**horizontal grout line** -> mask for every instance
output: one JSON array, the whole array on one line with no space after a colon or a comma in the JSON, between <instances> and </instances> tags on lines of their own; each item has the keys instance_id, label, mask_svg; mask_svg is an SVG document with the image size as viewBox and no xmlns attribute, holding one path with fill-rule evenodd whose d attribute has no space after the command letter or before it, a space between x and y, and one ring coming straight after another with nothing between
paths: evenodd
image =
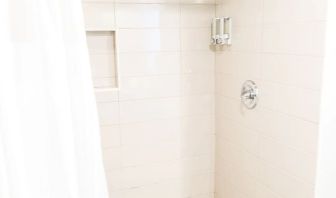
<instances>
[{"instance_id":1,"label":"horizontal grout line","mask_svg":"<svg viewBox=\"0 0 336 198\"><path fill-rule=\"evenodd\" d=\"M279 20L269 19L265 19L262 21L263 25L263 29L267 29L267 28L276 26L281 25L288 25L286 26L301 24L309 24L311 25L313 23L326 23L327 21L327 19L298 19L296 20L295 18L291 17L291 19L285 20Z\"/></svg>"},{"instance_id":2,"label":"horizontal grout line","mask_svg":"<svg viewBox=\"0 0 336 198\"><path fill-rule=\"evenodd\" d=\"M214 73L211 71L205 71L203 72L190 72L192 73L184 72L178 73L154 74L148 74L130 75L119 75L120 78L145 78L162 77L166 77L170 76L173 77L173 76L182 78L187 76L193 76L193 75L197 76L201 75L208 76L213 76L214 78ZM180 79L182 80L184 79Z\"/></svg>"},{"instance_id":3,"label":"horizontal grout line","mask_svg":"<svg viewBox=\"0 0 336 198\"><path fill-rule=\"evenodd\" d=\"M210 31L210 27L212 26L180 26L164 27L155 26L151 27L118 27L119 32L121 30L161 30L182 30L199 29L209 29L209 33Z\"/></svg>"},{"instance_id":4,"label":"horizontal grout line","mask_svg":"<svg viewBox=\"0 0 336 198\"><path fill-rule=\"evenodd\" d=\"M195 119L200 118L209 119L209 117L211 121L213 121L215 120L215 116L213 115L182 115L175 118L160 118L153 120L144 121L140 121L124 123L111 124L107 124L101 125L100 123L100 127L122 127L122 125L135 125L149 123L153 123L153 121L158 121L156 122L165 121L179 121L181 125L183 124L183 120L180 119ZM212 124L214 124L213 122Z\"/></svg>"},{"instance_id":5,"label":"horizontal grout line","mask_svg":"<svg viewBox=\"0 0 336 198\"><path fill-rule=\"evenodd\" d=\"M183 180L184 182L186 178L192 179L190 177L197 175L198 174L186 175L188 176L181 174L177 177L170 177L162 179L149 182L145 182L145 184L136 185L132 186L124 187L126 186L118 187L116 188L111 190L110 192L127 193L131 192L129 191L137 190L148 187L152 187L161 183L162 183L166 186L167 186L167 182L176 182L180 187ZM213 195L215 193L212 191L208 191L210 192L205 192L193 194L193 196ZM209 170L208 173L204 173L200 175L208 174L213 180L214 171L215 170ZM211 182L210 179L209 182Z\"/></svg>"},{"instance_id":6,"label":"horizontal grout line","mask_svg":"<svg viewBox=\"0 0 336 198\"><path fill-rule=\"evenodd\" d=\"M85 1L85 0L81 2L84 3L101 4L113 4L117 6L118 5L131 5L129 4L136 5L168 5L185 6L193 6L204 5L215 6L219 4L215 3L190 3L172 2L127 2L109 1L98 1L100 0L94 1Z\"/></svg>"},{"instance_id":7,"label":"horizontal grout line","mask_svg":"<svg viewBox=\"0 0 336 198\"><path fill-rule=\"evenodd\" d=\"M306 186L310 186L312 191L314 188L314 184L311 182L307 182L307 180L291 173L287 170L283 169L285 168L275 166L270 163L259 157L257 157L260 162L262 162L258 164L263 164L263 166L267 165L266 166L276 171L280 171L281 174L285 175L291 179L297 180L298 181ZM269 189L274 193L282 197L282 195L278 192L275 191L267 185L265 184L257 178L255 176L248 174L246 170L243 170L243 173L249 175L247 176L251 177L258 182L256 183L258 183L263 185ZM225 160L223 161L228 162L223 166L227 166L225 167L228 168L234 167L235 163ZM219 172L217 176L222 177L224 177L223 171L216 171ZM235 184L230 182L230 184L236 187L240 187ZM254 172L258 175L260 174L258 171Z\"/></svg>"},{"instance_id":8,"label":"horizontal grout line","mask_svg":"<svg viewBox=\"0 0 336 198\"><path fill-rule=\"evenodd\" d=\"M243 125L238 121L229 117L230 116L224 115L223 117L223 115L219 117L222 117L232 122L234 122L235 125L238 125L244 129L245 129L249 130L248 134L252 133L249 131L251 131L256 135L258 136L258 140L260 138L266 139L270 141L278 143L286 147L296 151L307 155L312 156L316 155L318 153L306 151L295 146L291 144L285 144L280 140L274 137L265 135L266 134L261 132L265 132L265 131L253 128L248 126L244 124ZM253 154L253 153L247 150L242 146L238 143L234 142L228 138L219 134L217 131L219 128L218 129L216 128L216 136L220 138L216 139L217 140L222 141L222 139L223 139L231 143L236 145L238 144L240 148L241 147L244 148L243 150L249 153Z\"/></svg>"},{"instance_id":9,"label":"horizontal grout line","mask_svg":"<svg viewBox=\"0 0 336 198\"><path fill-rule=\"evenodd\" d=\"M161 97L148 97L142 98L124 99L120 99L119 97L119 102L130 102L152 100L159 100L172 99L174 98L182 100L187 98L194 98L194 96L200 96L200 97L204 96L208 97L212 97L215 95L212 93L196 93L192 94L188 94L188 95L181 94L173 96ZM179 105L184 106L182 103ZM182 102L184 101L180 101Z\"/></svg>"},{"instance_id":10,"label":"horizontal grout line","mask_svg":"<svg viewBox=\"0 0 336 198\"><path fill-rule=\"evenodd\" d=\"M225 53L237 53L252 54L256 54L261 55L265 54L280 55L288 55L292 56L307 57L324 58L325 56L326 55L310 54L301 54L297 53L281 52L275 52L265 51L261 49L249 50L233 50L230 48L226 48L228 49L219 50L215 51L217 56L219 56Z\"/></svg>"},{"instance_id":11,"label":"horizontal grout line","mask_svg":"<svg viewBox=\"0 0 336 198\"><path fill-rule=\"evenodd\" d=\"M324 56L319 55L305 54L292 53L284 52L277 52L263 51L257 50L253 51L247 50L232 50L228 48L229 49L220 50L216 51L216 55L221 55L227 53L235 53L250 54L254 54L263 55L263 54L267 55L271 54L272 55L289 56L307 57L321 58L322 59L326 56L322 55Z\"/></svg>"},{"instance_id":12,"label":"horizontal grout line","mask_svg":"<svg viewBox=\"0 0 336 198\"><path fill-rule=\"evenodd\" d=\"M259 108L273 112L278 113L280 113L289 117L291 117L304 121L311 123L311 124L315 124L319 125L319 121L308 120L308 119L292 114L285 112L273 109L259 104ZM238 98L234 98L219 94L217 96L223 97L230 100L233 100L240 103L240 99ZM215 108L217 108L216 106L217 100L215 96L215 98ZM221 115L227 116L227 114L223 114Z\"/></svg>"},{"instance_id":13,"label":"horizontal grout line","mask_svg":"<svg viewBox=\"0 0 336 198\"><path fill-rule=\"evenodd\" d=\"M258 81L262 83L276 84L276 85L284 87L293 88L297 89L312 92L319 93L321 92L321 88L311 88L306 86L302 86L280 81L275 81L263 78L257 77L256 78L252 78L253 80ZM216 72L215 75L216 80L222 76L218 76L220 75L224 75L226 77L235 77L235 79L245 79L247 78L244 76L237 76L236 74L232 74L220 72ZM219 88L217 87L221 85L217 85L216 88L219 89ZM223 95L219 92L216 93ZM262 91L262 87L258 87L261 89ZM244 80L241 81L242 84ZM239 97L241 96L236 96Z\"/></svg>"},{"instance_id":14,"label":"horizontal grout line","mask_svg":"<svg viewBox=\"0 0 336 198\"><path fill-rule=\"evenodd\" d=\"M182 94L184 93L179 93L179 95L170 96L158 97L146 97L127 99L120 99L120 94L118 93L118 97L116 100L110 101L98 101L97 99L97 103L115 103L128 102L143 101L160 100L174 99L178 99L182 100L184 99L193 97L194 99L194 96L198 96L203 97L201 96L211 97L215 97L215 93L213 92L209 93L193 93L186 95ZM120 91L120 90L116 90L116 92L121 92Z\"/></svg>"},{"instance_id":15,"label":"horizontal grout line","mask_svg":"<svg viewBox=\"0 0 336 198\"><path fill-rule=\"evenodd\" d=\"M130 50L124 51L119 51L119 56L123 54L136 53L140 54L143 53L169 53L169 52L173 53L177 52L178 53L191 53L195 52L193 53L202 52L212 52L212 50L208 49L180 49L176 50L163 50L147 51L128 51Z\"/></svg>"},{"instance_id":16,"label":"horizontal grout line","mask_svg":"<svg viewBox=\"0 0 336 198\"><path fill-rule=\"evenodd\" d=\"M210 54L211 52L211 55L215 55L214 51L213 51L209 49L190 50L185 50L179 49L177 50L165 50L147 51L125 51L119 52L119 55L136 54L172 54L180 56L178 57L183 57L184 55L184 53L206 53ZM181 53L183 54L180 54Z\"/></svg>"}]
</instances>

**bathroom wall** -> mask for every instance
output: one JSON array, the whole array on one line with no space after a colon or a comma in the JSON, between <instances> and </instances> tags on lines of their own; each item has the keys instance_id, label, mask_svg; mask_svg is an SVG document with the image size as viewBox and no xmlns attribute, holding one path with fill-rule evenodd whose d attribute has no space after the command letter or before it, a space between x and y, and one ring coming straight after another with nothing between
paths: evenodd
<instances>
[{"instance_id":1,"label":"bathroom wall","mask_svg":"<svg viewBox=\"0 0 336 198\"><path fill-rule=\"evenodd\" d=\"M215 193L217 198L314 198L314 193L319 117L319 110L322 67L323 69L324 48L325 14L326 4L325 0L220 0L216 8L217 16L229 16L233 18L233 35L232 46L219 49L216 54L216 150L216 188ZM240 103L240 90L244 80L254 80L258 85L260 94L257 108L253 110L246 110Z\"/></svg>"},{"instance_id":2,"label":"bathroom wall","mask_svg":"<svg viewBox=\"0 0 336 198\"><path fill-rule=\"evenodd\" d=\"M315 198L332 198L336 197L336 190L335 186L336 180L336 169L335 171L336 163L336 124L335 126L336 120L336 95L335 88L336 80L335 76L336 72L336 58L335 54L336 50L336 40L335 36L336 32L336 1L332 0L328 0L328 6L326 28L326 39L325 54L323 74L321 101L320 120L319 133L317 173Z\"/></svg>"},{"instance_id":3,"label":"bathroom wall","mask_svg":"<svg viewBox=\"0 0 336 198\"><path fill-rule=\"evenodd\" d=\"M108 30L117 29L119 60L118 73L120 80L119 89L96 89L101 126L105 165L110 194L110 198L210 198L214 196L214 81L215 53L209 49L210 22L215 13L215 6L212 0L197 1L191 0L185 0L181 2L174 0L122 0L115 2L106 0L102 1L84 1L84 6L87 30Z\"/></svg>"}]
</instances>

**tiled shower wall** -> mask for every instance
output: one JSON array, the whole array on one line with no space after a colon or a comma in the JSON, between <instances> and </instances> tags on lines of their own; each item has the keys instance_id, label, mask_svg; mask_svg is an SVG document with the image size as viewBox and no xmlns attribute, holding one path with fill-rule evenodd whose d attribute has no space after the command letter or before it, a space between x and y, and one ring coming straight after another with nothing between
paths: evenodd
<instances>
[{"instance_id":1,"label":"tiled shower wall","mask_svg":"<svg viewBox=\"0 0 336 198\"><path fill-rule=\"evenodd\" d=\"M319 119L319 105L321 78L323 59L326 2L322 0L221 0L217 6L217 15L233 16L233 43L232 47L220 49L216 55L216 181L216 198L314 198L314 192L316 157ZM257 108L253 110L247 110L241 106L239 97L241 86L245 80L254 80L259 87L260 96Z\"/></svg>"},{"instance_id":2,"label":"tiled shower wall","mask_svg":"<svg viewBox=\"0 0 336 198\"><path fill-rule=\"evenodd\" d=\"M105 166L109 188L111 198L212 198L214 194L214 80L215 53L209 49L210 22L215 13L215 6L213 1L200 1L194 2L190 0L182 2L171 0L130 1L122 0L116 2L106 1L84 1L87 28L91 30L104 30L117 29L119 58L119 69L118 74L120 79L119 90L105 89L96 89L101 124Z\"/></svg>"},{"instance_id":3,"label":"tiled shower wall","mask_svg":"<svg viewBox=\"0 0 336 198\"><path fill-rule=\"evenodd\" d=\"M116 1L85 1L86 20L88 29L108 30L118 28L119 38L119 71L120 83L119 91L96 89L101 122L105 164L111 197L120 198L144 197L149 198L213 198L213 185L216 180L216 198L314 198L315 169L319 118L320 77L322 72L325 17L325 0L219 0L216 10L217 16L231 16L233 20L233 46L219 49L216 54L216 59L209 47L210 20L216 14L213 0L196 1L190 0L122 0ZM260 100L256 110L248 111L241 106L239 97L241 86L245 80L255 80L260 89ZM216 116L216 170L214 170L214 126ZM216 98L216 113L214 117L214 102ZM216 89L214 79L214 72L216 76Z\"/></svg>"}]
</instances>

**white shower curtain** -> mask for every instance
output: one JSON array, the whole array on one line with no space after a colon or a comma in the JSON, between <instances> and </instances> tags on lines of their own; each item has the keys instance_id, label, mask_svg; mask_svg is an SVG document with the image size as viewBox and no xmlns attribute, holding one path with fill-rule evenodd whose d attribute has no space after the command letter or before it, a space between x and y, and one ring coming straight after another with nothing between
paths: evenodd
<instances>
[{"instance_id":1,"label":"white shower curtain","mask_svg":"<svg viewBox=\"0 0 336 198\"><path fill-rule=\"evenodd\" d=\"M100 147L98 123L87 52L86 47L80 0L0 0L0 198L107 198L107 193Z\"/></svg>"}]
</instances>

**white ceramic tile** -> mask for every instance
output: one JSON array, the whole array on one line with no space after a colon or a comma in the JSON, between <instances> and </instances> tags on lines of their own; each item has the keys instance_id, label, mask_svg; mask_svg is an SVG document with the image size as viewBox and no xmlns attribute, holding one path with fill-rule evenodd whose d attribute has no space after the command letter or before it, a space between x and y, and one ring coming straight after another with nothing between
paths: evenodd
<instances>
[{"instance_id":1,"label":"white ceramic tile","mask_svg":"<svg viewBox=\"0 0 336 198\"><path fill-rule=\"evenodd\" d=\"M113 125L115 126L102 126L100 127L101 131L102 146L105 148L116 147L121 145L121 134L120 127L117 125Z\"/></svg>"},{"instance_id":2,"label":"white ceramic tile","mask_svg":"<svg viewBox=\"0 0 336 198\"><path fill-rule=\"evenodd\" d=\"M154 52L152 53L121 53L119 56L119 63L120 67L119 72L120 76L138 76L155 75L172 74L176 74L176 75L180 73L180 56L178 52Z\"/></svg>"},{"instance_id":3,"label":"white ceramic tile","mask_svg":"<svg viewBox=\"0 0 336 198\"><path fill-rule=\"evenodd\" d=\"M262 124L258 127L258 130L262 136L271 138L280 142L290 147L292 147L305 153L309 153L314 154L316 153L317 144L318 124L303 120L299 118L282 113L270 110L263 109L261 115L261 120Z\"/></svg>"},{"instance_id":4,"label":"white ceramic tile","mask_svg":"<svg viewBox=\"0 0 336 198\"><path fill-rule=\"evenodd\" d=\"M228 197L237 198L247 198L252 196L244 194L241 190L241 187L233 185L232 183L228 182L225 175L221 174L217 174L219 175L216 175L216 188L215 197L218 198L224 198Z\"/></svg>"},{"instance_id":5,"label":"white ceramic tile","mask_svg":"<svg viewBox=\"0 0 336 198\"><path fill-rule=\"evenodd\" d=\"M92 73L94 78L98 78L115 77L116 75L116 68L114 56L113 54L90 54L90 60L92 68Z\"/></svg>"},{"instance_id":6,"label":"white ceramic tile","mask_svg":"<svg viewBox=\"0 0 336 198\"><path fill-rule=\"evenodd\" d=\"M304 121L300 119L292 119L290 123L291 123L292 129L291 138L287 140L288 145L289 145L293 147L306 153L310 153L311 154L316 155L318 148L317 150L318 140L318 130L319 132L318 126L316 123L312 123L308 121Z\"/></svg>"},{"instance_id":7,"label":"white ceramic tile","mask_svg":"<svg viewBox=\"0 0 336 198\"><path fill-rule=\"evenodd\" d=\"M324 42L320 41L323 41L325 37L324 32L325 28L325 24L320 22L297 22L299 23L276 24L267 25L263 27L262 49L264 52L279 53L293 54L300 55L308 55L319 56L323 55L324 51ZM314 31L312 31L312 27L314 27Z\"/></svg>"},{"instance_id":8,"label":"white ceramic tile","mask_svg":"<svg viewBox=\"0 0 336 198\"><path fill-rule=\"evenodd\" d=\"M197 195L193 196L196 198L214 198L215 197L214 192L210 192L208 193L204 193Z\"/></svg>"},{"instance_id":9,"label":"white ceramic tile","mask_svg":"<svg viewBox=\"0 0 336 198\"><path fill-rule=\"evenodd\" d=\"M300 198L313 198L314 196L314 192L313 185L308 185L295 177L285 173L282 171L278 169L273 168L265 164L264 164L260 166L259 175L259 181L270 188L272 191L278 194L282 197L295 198L295 197Z\"/></svg>"},{"instance_id":10,"label":"white ceramic tile","mask_svg":"<svg viewBox=\"0 0 336 198\"><path fill-rule=\"evenodd\" d=\"M236 62L241 60L243 59L236 59L234 55L234 53L231 53L227 51L217 51L215 55L216 61L215 67L215 71L216 75L221 74L234 75L238 76L239 72L238 71L238 67L235 65L237 64Z\"/></svg>"},{"instance_id":11,"label":"white ceramic tile","mask_svg":"<svg viewBox=\"0 0 336 198\"><path fill-rule=\"evenodd\" d=\"M323 64L322 58L317 57L305 56L301 56L270 54L266 54L262 56L261 74L263 79L280 83L284 83L300 87L311 89L320 90L321 86L322 71L321 68Z\"/></svg>"},{"instance_id":12,"label":"white ceramic tile","mask_svg":"<svg viewBox=\"0 0 336 198\"><path fill-rule=\"evenodd\" d=\"M186 29L182 29L181 32L181 50L185 51L190 50L209 50L210 48L210 43L211 29L209 28L188 28Z\"/></svg>"},{"instance_id":13,"label":"white ceramic tile","mask_svg":"<svg viewBox=\"0 0 336 198\"><path fill-rule=\"evenodd\" d=\"M224 179L230 184L232 185L230 191L233 191L233 194L236 190L240 191L240 196L245 197L249 197L256 198L256 186L257 184L254 177L252 177L244 172L245 171L236 166L232 165L225 165L224 167L224 171L219 174L223 174Z\"/></svg>"},{"instance_id":14,"label":"white ceramic tile","mask_svg":"<svg viewBox=\"0 0 336 198\"><path fill-rule=\"evenodd\" d=\"M175 197L182 198L181 193L181 184L180 180L169 180L165 181L161 181L153 184L143 186L136 188L132 188L127 190L122 193L123 198L131 198L137 197L156 198L158 197L163 198L168 198Z\"/></svg>"},{"instance_id":15,"label":"white ceramic tile","mask_svg":"<svg viewBox=\"0 0 336 198\"><path fill-rule=\"evenodd\" d=\"M209 95L214 93L214 78L213 73L206 73L202 74L187 74L182 76L182 87L181 94L184 95L204 94L209 94Z\"/></svg>"},{"instance_id":16,"label":"white ceramic tile","mask_svg":"<svg viewBox=\"0 0 336 198\"><path fill-rule=\"evenodd\" d=\"M205 115L213 115L214 111L214 96L212 95L196 95L192 96L186 96L181 98L181 114L185 116Z\"/></svg>"},{"instance_id":17,"label":"white ceramic tile","mask_svg":"<svg viewBox=\"0 0 336 198\"><path fill-rule=\"evenodd\" d=\"M126 188L133 188L155 183L162 181L163 181L180 177L180 171L179 164L163 163L161 164L150 165L140 166L128 167L123 169L123 186Z\"/></svg>"},{"instance_id":18,"label":"white ceramic tile","mask_svg":"<svg viewBox=\"0 0 336 198\"><path fill-rule=\"evenodd\" d=\"M163 75L165 76L160 76L138 77L121 77L120 80L120 97L119 95L120 100L142 99L147 98L157 98L178 97L180 94L180 76L176 75Z\"/></svg>"},{"instance_id":19,"label":"white ceramic tile","mask_svg":"<svg viewBox=\"0 0 336 198\"><path fill-rule=\"evenodd\" d=\"M120 190L109 189L109 196L115 198L122 198L123 194L122 193L123 190L118 189Z\"/></svg>"},{"instance_id":20,"label":"white ceramic tile","mask_svg":"<svg viewBox=\"0 0 336 198\"><path fill-rule=\"evenodd\" d=\"M116 77L105 77L103 78L95 78L93 79L93 83L95 88L116 88L117 86L117 81Z\"/></svg>"},{"instance_id":21,"label":"white ceramic tile","mask_svg":"<svg viewBox=\"0 0 336 198\"><path fill-rule=\"evenodd\" d=\"M327 1L323 0L322 1L316 0L308 0L310 1L300 0L287 1L281 0L269 0L264 2L264 18L266 23L292 22L305 21L309 22L314 21L320 21L326 19L326 15Z\"/></svg>"},{"instance_id":22,"label":"white ceramic tile","mask_svg":"<svg viewBox=\"0 0 336 198\"><path fill-rule=\"evenodd\" d=\"M258 153L258 149L259 137L257 132L250 129L245 128L239 123L235 123L237 122L227 119L223 119L222 123L220 125L217 130L217 134L218 138L223 138L235 144L241 148L239 149L242 149L252 154L256 154Z\"/></svg>"},{"instance_id":23,"label":"white ceramic tile","mask_svg":"<svg viewBox=\"0 0 336 198\"><path fill-rule=\"evenodd\" d=\"M106 54L110 54L114 55L115 47L115 36L113 31L107 30L109 31L88 31L86 34L87 41L89 52L92 54L102 54L100 53Z\"/></svg>"},{"instance_id":24,"label":"white ceramic tile","mask_svg":"<svg viewBox=\"0 0 336 198\"><path fill-rule=\"evenodd\" d=\"M215 123L214 116L215 115L209 115L211 116L206 115L203 115L199 116L187 116L182 118L181 121L182 132L185 133L193 134L194 133L199 134L203 133L204 134L214 134L215 130L214 121Z\"/></svg>"},{"instance_id":25,"label":"white ceramic tile","mask_svg":"<svg viewBox=\"0 0 336 198\"><path fill-rule=\"evenodd\" d=\"M187 177L186 179L184 179L182 184L183 188L182 190L183 196L181 197L191 197L198 196L204 194L209 194L207 193L211 192L212 184L212 179L211 175L207 174L198 174Z\"/></svg>"},{"instance_id":26,"label":"white ceramic tile","mask_svg":"<svg viewBox=\"0 0 336 198\"><path fill-rule=\"evenodd\" d=\"M221 168L221 167L232 166L233 166L238 170L246 175L250 176L251 177L256 177L258 173L257 171L258 169L258 163L260 159L257 156L242 149L241 149L239 145L232 144L231 142L224 140L217 140L218 147L216 147L219 152L217 156L216 157L216 165L217 169L216 170L218 173L223 172L227 171L226 170Z\"/></svg>"},{"instance_id":27,"label":"white ceramic tile","mask_svg":"<svg viewBox=\"0 0 336 198\"><path fill-rule=\"evenodd\" d=\"M105 169L106 172L115 171L119 171L122 167L122 153L121 148L115 147L117 148L109 148L103 149L103 157Z\"/></svg>"},{"instance_id":28,"label":"white ceramic tile","mask_svg":"<svg viewBox=\"0 0 336 198\"><path fill-rule=\"evenodd\" d=\"M114 0L82 0L82 2L93 2L97 3L99 2L112 3L116 1Z\"/></svg>"},{"instance_id":29,"label":"white ceramic tile","mask_svg":"<svg viewBox=\"0 0 336 198\"><path fill-rule=\"evenodd\" d=\"M210 28L211 26L212 18L215 17L215 6L213 5L182 5L181 8L181 27L185 28L186 27L206 27Z\"/></svg>"},{"instance_id":30,"label":"white ceramic tile","mask_svg":"<svg viewBox=\"0 0 336 198\"><path fill-rule=\"evenodd\" d=\"M119 32L119 48L120 52L149 52L170 51L179 51L179 29L121 29Z\"/></svg>"},{"instance_id":31,"label":"white ceramic tile","mask_svg":"<svg viewBox=\"0 0 336 198\"><path fill-rule=\"evenodd\" d=\"M215 4L215 0L180 0L180 3L183 4Z\"/></svg>"},{"instance_id":32,"label":"white ceramic tile","mask_svg":"<svg viewBox=\"0 0 336 198\"><path fill-rule=\"evenodd\" d=\"M150 28L157 27L155 28L162 27L179 27L179 9L178 5L153 4L117 4L116 9L116 14L117 24L118 28Z\"/></svg>"},{"instance_id":33,"label":"white ceramic tile","mask_svg":"<svg viewBox=\"0 0 336 198\"><path fill-rule=\"evenodd\" d=\"M277 193L273 191L266 186L262 184L258 184L257 187L257 189L256 194L258 198L282 198L280 197L282 196Z\"/></svg>"},{"instance_id":34,"label":"white ceramic tile","mask_svg":"<svg viewBox=\"0 0 336 198\"><path fill-rule=\"evenodd\" d=\"M183 52L182 55L182 63L181 68L182 66L182 72L185 74L195 74L210 73L214 74L215 58L215 54L211 52L201 52L193 51L191 52Z\"/></svg>"},{"instance_id":35,"label":"white ceramic tile","mask_svg":"<svg viewBox=\"0 0 336 198\"><path fill-rule=\"evenodd\" d=\"M120 102L120 114L121 122L123 123L136 122L153 120L158 119L175 118L180 115L180 102L179 98L169 98L165 99L154 99L142 100L128 101L124 101Z\"/></svg>"},{"instance_id":36,"label":"white ceramic tile","mask_svg":"<svg viewBox=\"0 0 336 198\"><path fill-rule=\"evenodd\" d=\"M114 10L115 8L113 3L111 2L84 2L83 5L85 21L85 25L87 30L113 30L115 27L115 14Z\"/></svg>"},{"instance_id":37,"label":"white ceramic tile","mask_svg":"<svg viewBox=\"0 0 336 198\"><path fill-rule=\"evenodd\" d=\"M313 184L315 183L316 165L317 159L315 154L309 154L303 153L294 149L289 149L285 151L287 152L287 154L283 163L284 170L285 170L292 175L296 176L306 182Z\"/></svg>"},{"instance_id":38,"label":"white ceramic tile","mask_svg":"<svg viewBox=\"0 0 336 198\"><path fill-rule=\"evenodd\" d=\"M214 172L215 165L214 164L214 156L206 155L202 155L204 156L199 156L195 157L182 159L180 162L182 165L181 169L184 176L189 176L194 175L201 172L203 173L208 172Z\"/></svg>"},{"instance_id":39,"label":"white ceramic tile","mask_svg":"<svg viewBox=\"0 0 336 198\"><path fill-rule=\"evenodd\" d=\"M211 155L214 151L214 144L215 136L212 134L208 135L208 134L205 135L201 133L202 134L184 134L181 138L181 156L185 158L201 156L206 155Z\"/></svg>"},{"instance_id":40,"label":"white ceramic tile","mask_svg":"<svg viewBox=\"0 0 336 198\"><path fill-rule=\"evenodd\" d=\"M240 99L240 92L241 87L245 80L239 79L235 76L232 75L218 74L216 76L216 93L221 95L235 99Z\"/></svg>"},{"instance_id":41,"label":"white ceramic tile","mask_svg":"<svg viewBox=\"0 0 336 198\"><path fill-rule=\"evenodd\" d=\"M141 145L123 146L122 149L122 160L123 166L130 166L145 165L159 163L167 163L180 158L180 149L179 145L181 145L177 142L160 142L152 144L148 144L145 146Z\"/></svg>"},{"instance_id":42,"label":"white ceramic tile","mask_svg":"<svg viewBox=\"0 0 336 198\"><path fill-rule=\"evenodd\" d=\"M115 0L115 2L120 3L124 3L141 4L174 4L179 3L179 0Z\"/></svg>"},{"instance_id":43,"label":"white ceramic tile","mask_svg":"<svg viewBox=\"0 0 336 198\"><path fill-rule=\"evenodd\" d=\"M234 25L239 26L251 26L260 25L262 21L263 13L263 0L218 0L222 6L218 6L221 8L217 10L218 16L227 16L232 17Z\"/></svg>"},{"instance_id":44,"label":"white ceramic tile","mask_svg":"<svg viewBox=\"0 0 336 198\"><path fill-rule=\"evenodd\" d=\"M263 86L263 90L260 93L261 98L260 103L261 106L265 106L274 110L278 110L278 111L286 113L314 122L318 122L319 114L320 96L320 92L312 90L299 88L275 83L261 82L260 85ZM281 93L284 97L279 98L277 93ZM304 102L302 102L302 98L305 98Z\"/></svg>"},{"instance_id":45,"label":"white ceramic tile","mask_svg":"<svg viewBox=\"0 0 336 198\"><path fill-rule=\"evenodd\" d=\"M252 53L259 52L261 49L261 42L262 36L261 38L262 33L261 26L257 25L245 26L239 26L233 25L232 28L232 42L235 44L228 47L226 47L228 51L241 52L254 52Z\"/></svg>"},{"instance_id":46,"label":"white ceramic tile","mask_svg":"<svg viewBox=\"0 0 336 198\"><path fill-rule=\"evenodd\" d=\"M106 171L106 175L108 187L109 192L114 192L122 189L122 174L121 169L117 170Z\"/></svg>"},{"instance_id":47,"label":"white ceramic tile","mask_svg":"<svg viewBox=\"0 0 336 198\"><path fill-rule=\"evenodd\" d=\"M118 102L100 102L97 104L100 123L102 125L110 125L119 124L119 107Z\"/></svg>"},{"instance_id":48,"label":"white ceramic tile","mask_svg":"<svg viewBox=\"0 0 336 198\"><path fill-rule=\"evenodd\" d=\"M169 142L178 141L181 133L180 119L169 119L167 120L161 120L144 122L136 123L125 124L121 125L122 139L122 144L126 146L133 145L142 145L153 144L159 142Z\"/></svg>"},{"instance_id":49,"label":"white ceramic tile","mask_svg":"<svg viewBox=\"0 0 336 198\"><path fill-rule=\"evenodd\" d=\"M116 91L109 89L95 89L96 101L99 102L117 102L118 100L118 95L119 95L118 91Z\"/></svg>"},{"instance_id":50,"label":"white ceramic tile","mask_svg":"<svg viewBox=\"0 0 336 198\"><path fill-rule=\"evenodd\" d=\"M219 54L217 57L217 73L220 73L232 75L232 77L237 78L237 77L241 78L241 81L245 81L247 79L259 79L260 77L261 57L262 56L257 53L253 52L254 53L246 52L225 52L227 53Z\"/></svg>"}]
</instances>

